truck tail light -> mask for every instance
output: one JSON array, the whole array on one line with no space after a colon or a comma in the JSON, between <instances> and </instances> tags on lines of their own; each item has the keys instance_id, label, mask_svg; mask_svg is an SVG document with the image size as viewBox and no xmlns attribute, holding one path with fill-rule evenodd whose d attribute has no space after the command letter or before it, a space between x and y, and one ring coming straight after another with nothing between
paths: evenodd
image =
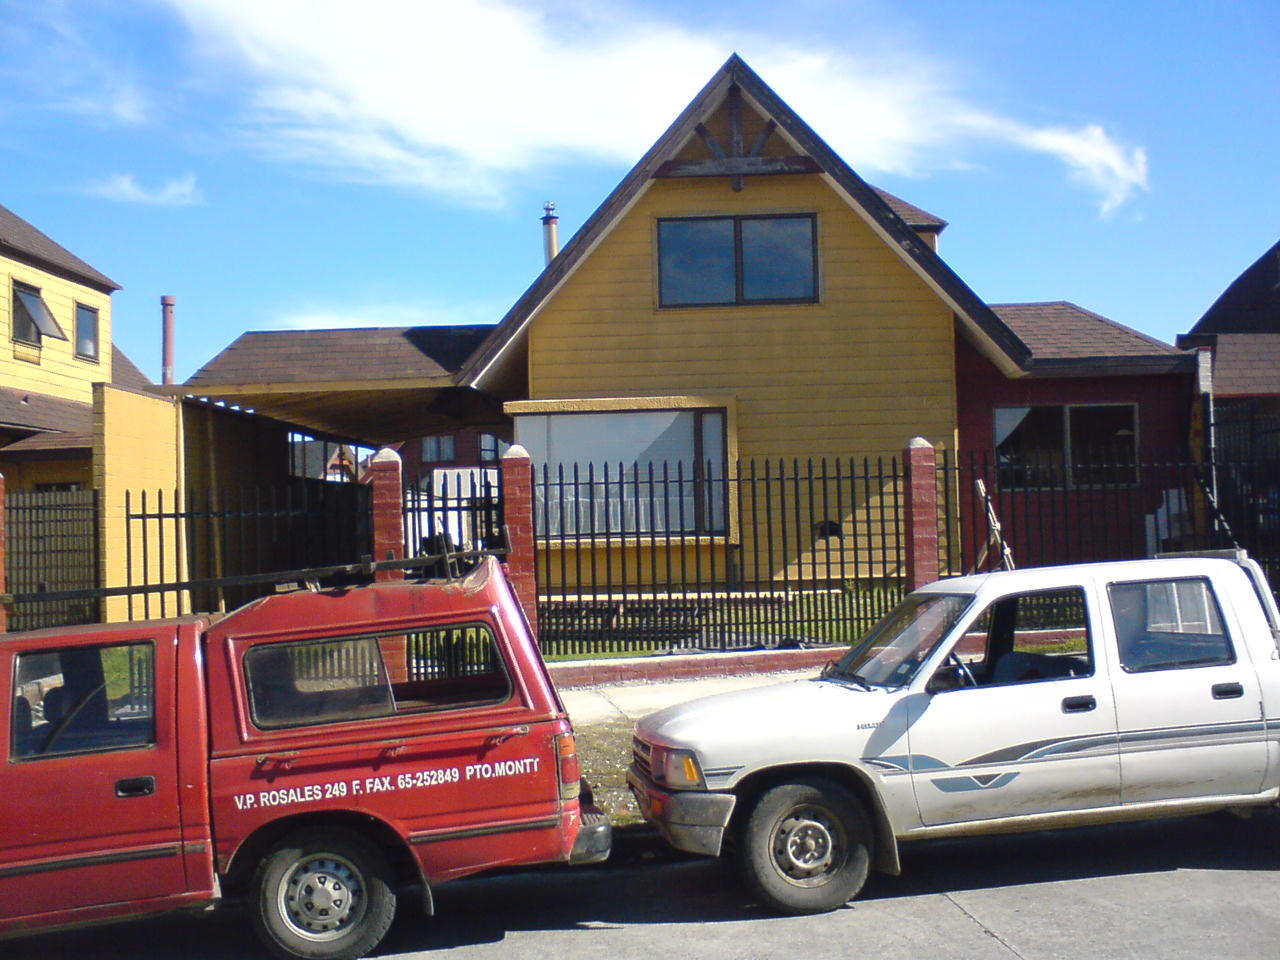
<instances>
[{"instance_id":1,"label":"truck tail light","mask_svg":"<svg viewBox=\"0 0 1280 960\"><path fill-rule=\"evenodd\" d=\"M577 798L580 787L581 769L576 750L576 740L572 733L557 734L555 740L561 799Z\"/></svg>"}]
</instances>

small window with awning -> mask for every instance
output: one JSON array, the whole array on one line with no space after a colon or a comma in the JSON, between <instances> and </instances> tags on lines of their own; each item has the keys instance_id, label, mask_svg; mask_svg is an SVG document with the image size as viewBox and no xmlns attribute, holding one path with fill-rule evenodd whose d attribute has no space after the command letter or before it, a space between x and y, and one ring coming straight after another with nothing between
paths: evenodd
<instances>
[{"instance_id":1,"label":"small window with awning","mask_svg":"<svg viewBox=\"0 0 1280 960\"><path fill-rule=\"evenodd\" d=\"M15 340L39 346L44 337L66 341L67 338L44 302L39 289L14 282L13 287L13 301L11 337Z\"/></svg>"}]
</instances>

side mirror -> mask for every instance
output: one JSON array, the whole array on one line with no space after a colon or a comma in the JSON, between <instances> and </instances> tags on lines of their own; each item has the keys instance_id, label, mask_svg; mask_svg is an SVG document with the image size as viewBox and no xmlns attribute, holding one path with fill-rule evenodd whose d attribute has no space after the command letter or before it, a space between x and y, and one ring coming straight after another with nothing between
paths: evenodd
<instances>
[{"instance_id":1,"label":"side mirror","mask_svg":"<svg viewBox=\"0 0 1280 960\"><path fill-rule=\"evenodd\" d=\"M960 689L966 685L960 670L957 666L951 663L943 663L935 672L927 684L925 690L929 695Z\"/></svg>"}]
</instances>

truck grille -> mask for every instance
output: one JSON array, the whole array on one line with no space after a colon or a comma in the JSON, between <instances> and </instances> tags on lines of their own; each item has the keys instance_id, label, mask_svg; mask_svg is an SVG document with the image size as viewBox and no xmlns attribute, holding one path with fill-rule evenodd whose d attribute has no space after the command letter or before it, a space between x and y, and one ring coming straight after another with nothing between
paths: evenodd
<instances>
[{"instance_id":1,"label":"truck grille","mask_svg":"<svg viewBox=\"0 0 1280 960\"><path fill-rule=\"evenodd\" d=\"M648 778L652 779L650 759L652 749L650 744L637 737L633 737L633 760L636 768Z\"/></svg>"}]
</instances>

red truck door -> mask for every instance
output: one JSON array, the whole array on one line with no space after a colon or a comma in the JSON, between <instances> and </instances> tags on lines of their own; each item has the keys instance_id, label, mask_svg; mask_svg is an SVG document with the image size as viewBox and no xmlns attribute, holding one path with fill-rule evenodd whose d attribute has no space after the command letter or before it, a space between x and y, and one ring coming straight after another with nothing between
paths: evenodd
<instances>
[{"instance_id":1,"label":"red truck door","mask_svg":"<svg viewBox=\"0 0 1280 960\"><path fill-rule=\"evenodd\" d=\"M0 644L0 684L5 696L3 731L5 761L0 767L3 816L0 820L0 921L104 905L165 897L185 890L179 814L175 704L176 628L139 625L131 629L22 637Z\"/></svg>"}]
</instances>

